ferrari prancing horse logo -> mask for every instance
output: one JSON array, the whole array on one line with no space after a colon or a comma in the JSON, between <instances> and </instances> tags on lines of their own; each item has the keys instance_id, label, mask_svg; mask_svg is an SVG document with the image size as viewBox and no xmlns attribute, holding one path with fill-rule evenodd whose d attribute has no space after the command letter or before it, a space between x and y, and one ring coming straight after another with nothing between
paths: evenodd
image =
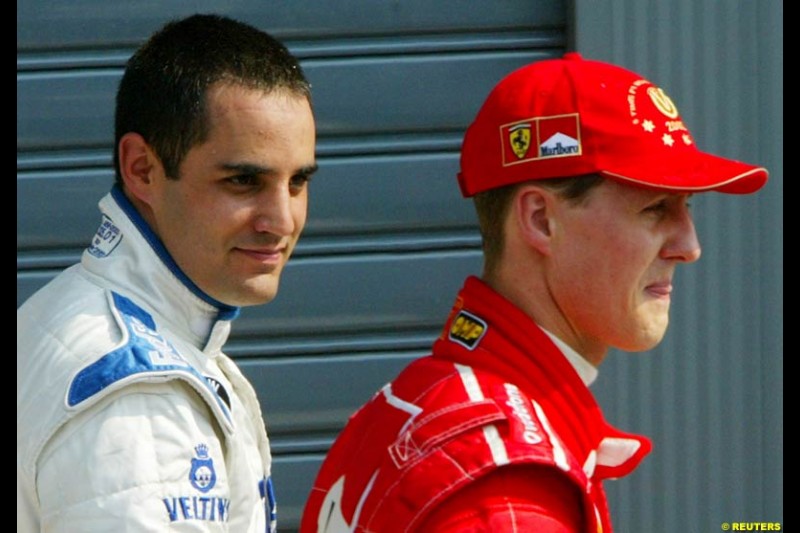
<instances>
[{"instance_id":1,"label":"ferrari prancing horse logo","mask_svg":"<svg viewBox=\"0 0 800 533\"><path fill-rule=\"evenodd\" d=\"M520 159L524 158L530 148L531 136L531 129L530 124L525 123L516 125L509 129L509 143L514 154Z\"/></svg>"}]
</instances>

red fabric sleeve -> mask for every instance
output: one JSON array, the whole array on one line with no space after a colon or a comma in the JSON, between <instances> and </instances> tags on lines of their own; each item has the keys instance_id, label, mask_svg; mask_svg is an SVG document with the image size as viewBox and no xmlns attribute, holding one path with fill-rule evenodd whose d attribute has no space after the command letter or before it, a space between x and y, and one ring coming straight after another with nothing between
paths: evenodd
<instances>
[{"instance_id":1,"label":"red fabric sleeve","mask_svg":"<svg viewBox=\"0 0 800 533\"><path fill-rule=\"evenodd\" d=\"M583 531L584 520L582 498L579 490L565 475L550 467L526 465L516 465L501 468L461 489L431 512L418 531L422 533L433 532L441 533L514 532L560 533L574 533Z\"/></svg>"}]
</instances>

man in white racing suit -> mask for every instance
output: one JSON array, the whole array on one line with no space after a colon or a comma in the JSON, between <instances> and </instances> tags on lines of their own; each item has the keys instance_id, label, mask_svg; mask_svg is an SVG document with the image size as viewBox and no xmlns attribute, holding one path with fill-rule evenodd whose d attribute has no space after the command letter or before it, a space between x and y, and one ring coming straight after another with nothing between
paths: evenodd
<instances>
[{"instance_id":1,"label":"man in white racing suit","mask_svg":"<svg viewBox=\"0 0 800 533\"><path fill-rule=\"evenodd\" d=\"M315 169L315 128L309 85L297 61L282 44L260 30L222 16L196 15L164 25L130 59L117 94L115 149L116 184L100 202L101 224L81 259L28 299L17 311L17 532L204 531L264 532L276 530L276 507L271 478L271 454L259 403L251 384L222 349L241 306L263 304L275 298L281 273L305 225L308 181Z\"/></svg>"}]
</instances>

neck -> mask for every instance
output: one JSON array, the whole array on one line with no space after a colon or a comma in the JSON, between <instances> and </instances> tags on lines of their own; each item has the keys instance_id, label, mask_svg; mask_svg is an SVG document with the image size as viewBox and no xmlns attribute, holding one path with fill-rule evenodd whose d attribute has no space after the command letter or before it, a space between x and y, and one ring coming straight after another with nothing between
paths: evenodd
<instances>
[{"instance_id":1,"label":"neck","mask_svg":"<svg viewBox=\"0 0 800 533\"><path fill-rule=\"evenodd\" d=\"M492 273L484 272L481 279L495 291L513 304L540 326L565 343L591 364L597 368L608 353L608 347L581 334L561 311L560 307L546 283L546 278L532 269L528 270L504 268L502 266ZM515 264L506 260L504 265Z\"/></svg>"}]
</instances>

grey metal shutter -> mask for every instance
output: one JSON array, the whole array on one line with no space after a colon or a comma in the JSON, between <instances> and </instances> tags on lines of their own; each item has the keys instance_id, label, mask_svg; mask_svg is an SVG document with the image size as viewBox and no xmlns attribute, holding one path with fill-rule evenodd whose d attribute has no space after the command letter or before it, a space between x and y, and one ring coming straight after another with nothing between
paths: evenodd
<instances>
[{"instance_id":1,"label":"grey metal shutter","mask_svg":"<svg viewBox=\"0 0 800 533\"><path fill-rule=\"evenodd\" d=\"M711 193L694 196L691 202L703 254L698 263L677 268L669 332L660 346L646 354L610 354L593 389L609 420L624 428L645 433L654 440L654 450L634 475L607 484L612 514L619 532L708 532L783 525L783 1L775 0L694 1L576 0L575 23L576 47L587 56L624 65L663 86L675 101L699 148L768 167L771 179L758 194L740 197Z\"/></svg>"}]
</instances>

